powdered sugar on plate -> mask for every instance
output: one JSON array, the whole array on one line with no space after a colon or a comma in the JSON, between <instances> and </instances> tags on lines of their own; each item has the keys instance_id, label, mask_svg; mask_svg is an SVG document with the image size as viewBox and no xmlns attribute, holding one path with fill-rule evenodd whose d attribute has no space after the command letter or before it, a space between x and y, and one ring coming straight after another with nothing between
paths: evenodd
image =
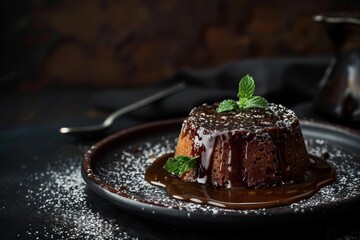
<instances>
[{"instance_id":1,"label":"powdered sugar on plate","mask_svg":"<svg viewBox=\"0 0 360 240\"><path fill-rule=\"evenodd\" d=\"M157 157L167 153L173 152L177 141L176 137L170 135L133 145L127 145L117 148L103 156L93 169L95 175L99 177L102 181L118 189L123 188L123 191L130 195L130 199L141 202L142 200L171 209L177 209L189 212L189 219L195 213L213 214L220 215L232 214L249 215L270 215L280 211L291 211L295 214L307 211L311 211L318 206L324 207L332 205L337 202L341 202L360 196L360 165L359 156L346 150L328 143L328 141L322 139L306 138L306 143L309 153L321 157L325 154L330 155L328 160L335 168L337 173L338 179L334 184L324 187L312 197L287 206L265 209L240 210L226 209L218 207L188 202L183 201L169 197L166 191L163 187L150 184L144 179L144 172Z\"/></svg>"},{"instance_id":2,"label":"powdered sugar on plate","mask_svg":"<svg viewBox=\"0 0 360 240\"><path fill-rule=\"evenodd\" d=\"M124 227L117 223L115 219L106 217L89 204L86 189L86 185L81 176L81 163L83 156L81 153L72 157L66 156L67 157L60 156L58 161L50 163L44 171L34 173L29 177L25 183L21 183L25 188L28 184L28 189L26 195L27 204L29 208L38 209L37 214L34 218L38 218L48 222L46 227L40 229L29 224L26 238L31 239L137 239L133 237L128 232L124 231ZM84 152L89 147L85 146L79 146L79 152Z\"/></svg>"}]
</instances>

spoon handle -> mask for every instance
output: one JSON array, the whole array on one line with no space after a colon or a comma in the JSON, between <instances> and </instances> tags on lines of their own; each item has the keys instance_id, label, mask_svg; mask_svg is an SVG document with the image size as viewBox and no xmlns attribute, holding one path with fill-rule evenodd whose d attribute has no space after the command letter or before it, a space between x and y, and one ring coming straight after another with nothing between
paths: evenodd
<instances>
[{"instance_id":1,"label":"spoon handle","mask_svg":"<svg viewBox=\"0 0 360 240\"><path fill-rule=\"evenodd\" d=\"M114 112L110 115L104 120L103 124L107 125L111 125L116 118L122 115L142 107L161 99L171 95L179 91L184 89L187 85L183 82L180 83L175 85L169 88L163 90L147 97L131 104Z\"/></svg>"},{"instance_id":2,"label":"spoon handle","mask_svg":"<svg viewBox=\"0 0 360 240\"><path fill-rule=\"evenodd\" d=\"M116 111L109 115L102 123L98 125L79 127L64 127L60 128L60 133L65 134L71 134L71 133L79 135L79 134L84 135L88 135L90 134L102 132L109 128L115 119L120 116L134 110L156 101L171 95L179 91L184 89L187 85L183 82L180 83L166 89L160 91L141 100L131 104Z\"/></svg>"}]
</instances>

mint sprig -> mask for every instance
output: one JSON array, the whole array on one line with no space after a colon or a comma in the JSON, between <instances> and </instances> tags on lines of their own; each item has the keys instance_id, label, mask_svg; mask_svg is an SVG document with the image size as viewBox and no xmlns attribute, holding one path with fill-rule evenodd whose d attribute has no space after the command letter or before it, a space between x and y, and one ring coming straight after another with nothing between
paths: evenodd
<instances>
[{"instance_id":1,"label":"mint sprig","mask_svg":"<svg viewBox=\"0 0 360 240\"><path fill-rule=\"evenodd\" d=\"M195 160L199 157L194 157L184 156L180 155L182 156L173 157L169 158L163 167L163 168L169 172L174 175L179 176L185 172L191 169L195 168L196 164L197 161Z\"/></svg>"},{"instance_id":2,"label":"mint sprig","mask_svg":"<svg viewBox=\"0 0 360 240\"><path fill-rule=\"evenodd\" d=\"M230 99L222 101L219 105L216 110L219 113L231 111L244 110L251 108L264 108L268 107L268 103L266 99L260 96L254 96L255 88L255 82L253 78L249 75L246 75L241 79L239 83L239 87L237 96L239 97L239 100L237 101Z\"/></svg>"}]
</instances>

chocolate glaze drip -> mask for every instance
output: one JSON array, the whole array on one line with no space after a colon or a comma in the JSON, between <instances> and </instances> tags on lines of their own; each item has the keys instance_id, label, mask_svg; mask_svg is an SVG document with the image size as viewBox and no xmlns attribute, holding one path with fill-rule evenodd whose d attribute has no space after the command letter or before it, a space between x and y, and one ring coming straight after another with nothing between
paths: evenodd
<instances>
[{"instance_id":1,"label":"chocolate glaze drip","mask_svg":"<svg viewBox=\"0 0 360 240\"><path fill-rule=\"evenodd\" d=\"M250 148L258 147L250 144L254 140L260 143L270 142L273 146L275 156L278 161L279 169L268 170L275 175L272 180L268 180L270 185L275 185L285 181L293 180L298 181L302 180L305 167L299 170L300 174L293 174L297 171L292 168L292 163L285 150L285 146L290 143L289 138L295 139L300 145L296 147L300 156L304 156L303 159L307 157L306 149L298 120L293 111L281 105L270 103L267 108L252 108L245 111L239 111L225 112L220 114L215 111L219 103L210 104L206 104L196 107L191 111L188 118L184 121L182 131L192 139L194 148L192 149L191 156L197 156L200 152L198 169L196 170L197 182L202 183L207 183L211 182L211 171L213 163L213 152L218 140L222 144L221 148L223 152L223 156L227 156L226 169L223 171L227 178L225 185L228 187L243 185L245 176L243 173L247 171L244 167L243 163L239 162L240 159L247 159L249 152L256 152Z\"/></svg>"},{"instance_id":2,"label":"chocolate glaze drip","mask_svg":"<svg viewBox=\"0 0 360 240\"><path fill-rule=\"evenodd\" d=\"M326 161L320 158L314 156L310 156L311 162L304 176L304 180L299 183L284 183L279 186L273 187L253 189L242 186L227 188L215 188L209 184L203 184L195 182L184 182L178 177L172 175L162 168L168 158L173 156L173 153L166 154L156 159L150 167L146 170L145 179L150 183L154 185L165 187L172 198L202 204L211 205L224 208L235 209L249 209L273 207L283 205L287 205L309 197L316 193L320 188L332 183L336 180L336 173L332 166Z\"/></svg>"}]
</instances>

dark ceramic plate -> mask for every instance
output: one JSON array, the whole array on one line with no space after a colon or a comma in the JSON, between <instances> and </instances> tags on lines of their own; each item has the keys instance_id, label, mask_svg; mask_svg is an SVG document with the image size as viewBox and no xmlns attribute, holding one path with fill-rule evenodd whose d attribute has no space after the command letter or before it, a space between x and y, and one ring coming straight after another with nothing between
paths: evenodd
<instances>
[{"instance_id":1,"label":"dark ceramic plate","mask_svg":"<svg viewBox=\"0 0 360 240\"><path fill-rule=\"evenodd\" d=\"M360 205L360 135L341 127L308 121L301 121L301 126L309 153L318 156L328 153L330 163L335 169L337 173L337 179L335 183L322 188L311 197L285 206L258 209L242 210L225 209L214 206L205 205L169 198L165 188L149 184L144 178L144 174L147 168L157 157L174 151L181 126L182 118L153 122L128 129L113 134L92 146L86 154L83 161L82 170L83 177L88 186L97 193L122 209L138 215L160 221L171 223L193 224L194 223L235 225L242 224L249 224L257 226L264 224L280 224L307 221L315 221L327 219L337 219L341 215L352 215Z\"/></svg>"}]
</instances>

